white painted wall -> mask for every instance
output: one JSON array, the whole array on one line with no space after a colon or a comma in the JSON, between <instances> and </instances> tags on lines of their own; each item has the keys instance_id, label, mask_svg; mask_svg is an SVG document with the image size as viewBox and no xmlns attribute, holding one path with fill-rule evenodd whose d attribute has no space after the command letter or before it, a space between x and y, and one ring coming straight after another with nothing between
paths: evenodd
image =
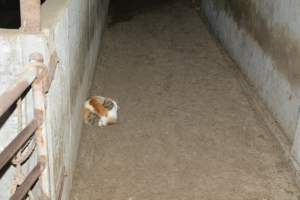
<instances>
[{"instance_id":1,"label":"white painted wall","mask_svg":"<svg viewBox=\"0 0 300 200\"><path fill-rule=\"evenodd\" d=\"M294 143L294 154L300 164L300 127L297 132L299 114L300 96L300 87L299 80L295 81L291 81L291 77L299 76L293 72L300 70L300 65L298 69L294 69L298 60L298 48L300 48L300 2L297 0L246 0L243 2L249 2L249 9L253 8L251 18L247 18L247 16L242 16L244 21L238 23L236 19L229 10L228 4L229 0L201 0L202 12L207 19L212 29L228 51L231 56L239 65L242 70L257 90L257 91L285 132L291 143ZM271 37L282 43L271 45L270 43L267 49L256 39L258 32L261 37L265 36L267 41ZM266 28L257 31L245 28L244 24L252 24L255 28L263 19ZM282 55L291 58L286 61L277 58ZM238 2L238 0L234 0L230 2ZM273 55L275 51L278 55ZM284 38L286 42L282 42Z\"/></svg>"},{"instance_id":2,"label":"white painted wall","mask_svg":"<svg viewBox=\"0 0 300 200\"><path fill-rule=\"evenodd\" d=\"M49 61L49 57L53 51L57 51L60 62L56 72L55 77L47 97L47 108L46 131L48 140L49 162L49 167L51 187L51 199L56 199L59 189L62 170L64 166L68 175L65 181L63 199L68 199L72 183L72 178L79 145L82 123L82 106L84 101L87 97L91 85L101 43L103 31L105 24L109 0L48 0L42 7L42 33L35 35L25 34L18 30L0 30L0 94L15 80L16 76L27 62L30 53L37 51L44 55L46 65ZM8 144L17 133L16 124L16 117L14 114L3 126L0 130L0 151ZM9 189L14 169L10 168L2 177L0 174L0 199L8 199L9 193ZM32 99L29 93L28 98L28 111L32 103ZM32 110L28 115L32 116Z\"/></svg>"},{"instance_id":3,"label":"white painted wall","mask_svg":"<svg viewBox=\"0 0 300 200\"><path fill-rule=\"evenodd\" d=\"M59 184L63 167L65 167L68 175L65 184L64 191L64 199L68 199L68 194L70 191L72 183L72 178L79 145L82 122L82 109L83 103L87 97L92 82L94 69L96 64L102 37L108 6L108 0L90 0L86 1L76 0L53 0L45 2L42 9L43 28L43 33L47 34L49 51L56 50L60 59L60 63L56 73L55 78L48 96L48 110L47 115L48 119L47 128L50 142L49 149L52 154L49 159L52 167L50 171L53 183L52 187L53 197L58 195Z\"/></svg>"}]
</instances>

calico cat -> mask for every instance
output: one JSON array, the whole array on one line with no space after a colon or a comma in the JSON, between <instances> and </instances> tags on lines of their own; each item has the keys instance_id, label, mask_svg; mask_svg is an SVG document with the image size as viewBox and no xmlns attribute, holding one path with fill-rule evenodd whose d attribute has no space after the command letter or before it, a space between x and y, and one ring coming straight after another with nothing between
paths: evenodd
<instances>
[{"instance_id":1,"label":"calico cat","mask_svg":"<svg viewBox=\"0 0 300 200\"><path fill-rule=\"evenodd\" d=\"M84 120L86 124L92 125L96 125L100 127L101 127L117 123L118 113L119 108L116 102L113 100L109 98L100 96L92 96L85 102L84 109Z\"/></svg>"}]
</instances>

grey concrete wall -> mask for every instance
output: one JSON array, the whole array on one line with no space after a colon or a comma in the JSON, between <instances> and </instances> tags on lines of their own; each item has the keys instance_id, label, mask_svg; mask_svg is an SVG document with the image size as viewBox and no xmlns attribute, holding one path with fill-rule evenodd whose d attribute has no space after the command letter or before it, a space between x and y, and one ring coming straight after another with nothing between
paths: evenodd
<instances>
[{"instance_id":1,"label":"grey concrete wall","mask_svg":"<svg viewBox=\"0 0 300 200\"><path fill-rule=\"evenodd\" d=\"M91 0L87 1L77 0L52 0L46 2L42 7L43 30L48 40L49 52L56 50L60 59L60 63L52 86L48 96L48 110L47 115L48 119L47 128L49 136L49 150L52 152L49 158L51 167L50 171L51 177L53 197L58 195L59 186L62 171L64 166L68 175L65 181L64 194L64 199L68 199L68 194L71 188L72 182L72 178L79 145L82 122L82 107L84 102L87 97L92 81L101 42L109 0Z\"/></svg>"},{"instance_id":2,"label":"grey concrete wall","mask_svg":"<svg viewBox=\"0 0 300 200\"><path fill-rule=\"evenodd\" d=\"M82 107L84 102L87 97L92 81L101 43L108 7L109 0L48 0L42 7L42 33L33 35L25 34L20 30L6 30L0 29L0 95L14 81L16 80L16 76L28 62L28 58L31 53L36 51L41 52L44 56L46 65L49 63L49 58L52 52L56 51L60 60L54 79L49 92L46 97L47 101L46 131L48 142L49 163L48 168L50 178L51 192L51 199L56 199L59 192L62 174L64 167L67 174L65 181L63 199L68 199L72 183L72 179L80 138L82 122ZM14 138L17 133L17 118L15 114L1 126L0 133L0 151ZM15 171L11 166L4 174L0 174L0 199L8 199L12 178ZM26 97L27 112L26 110L27 121L33 117L32 112L32 97L30 93ZM34 163L34 158L31 164L26 164L24 171L26 173Z\"/></svg>"},{"instance_id":3,"label":"grey concrete wall","mask_svg":"<svg viewBox=\"0 0 300 200\"><path fill-rule=\"evenodd\" d=\"M297 129L299 114L300 96L299 98L300 86L300 20L299 16L300 4L298 0L205 0L201 0L201 9L212 29L228 51L257 90L262 99L284 130L291 143L296 144L298 139L294 140L297 134ZM294 148L299 161L300 161L298 144Z\"/></svg>"}]
</instances>

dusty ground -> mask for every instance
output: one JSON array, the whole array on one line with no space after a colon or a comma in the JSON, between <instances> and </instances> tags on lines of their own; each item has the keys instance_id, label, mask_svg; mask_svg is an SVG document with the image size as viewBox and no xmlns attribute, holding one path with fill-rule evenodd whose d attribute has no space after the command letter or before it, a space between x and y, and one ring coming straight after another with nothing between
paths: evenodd
<instances>
[{"instance_id":1,"label":"dusty ground","mask_svg":"<svg viewBox=\"0 0 300 200\"><path fill-rule=\"evenodd\" d=\"M121 116L119 125L103 128L84 127L72 196L72 200L294 200L299 199L300 194L296 187L279 145L255 112L244 93L236 76L234 65L220 49L197 14L188 6L178 2L147 11L136 16L130 21L114 25L106 32L103 61L97 70L92 93L110 96L117 99L121 108Z\"/></svg>"}]
</instances>

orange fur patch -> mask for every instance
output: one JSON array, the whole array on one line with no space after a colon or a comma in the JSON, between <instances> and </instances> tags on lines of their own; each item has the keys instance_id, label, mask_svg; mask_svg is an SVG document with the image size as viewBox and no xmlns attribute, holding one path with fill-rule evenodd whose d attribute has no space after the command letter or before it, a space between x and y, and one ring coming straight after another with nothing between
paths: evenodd
<instances>
[{"instance_id":1,"label":"orange fur patch","mask_svg":"<svg viewBox=\"0 0 300 200\"><path fill-rule=\"evenodd\" d=\"M116 119L109 117L108 118L108 124L115 124L117 122Z\"/></svg>"},{"instance_id":2,"label":"orange fur patch","mask_svg":"<svg viewBox=\"0 0 300 200\"><path fill-rule=\"evenodd\" d=\"M91 97L90 101L90 105L95 109L97 113L99 113L100 116L104 116L107 117L108 113L107 108L106 110L101 102L98 102L100 101L96 98L98 97L93 97L95 96Z\"/></svg>"},{"instance_id":3,"label":"orange fur patch","mask_svg":"<svg viewBox=\"0 0 300 200\"><path fill-rule=\"evenodd\" d=\"M89 121L91 113L92 113L89 109L85 108L83 112L83 116L84 120L85 123L89 124Z\"/></svg>"},{"instance_id":4,"label":"orange fur patch","mask_svg":"<svg viewBox=\"0 0 300 200\"><path fill-rule=\"evenodd\" d=\"M89 109L85 108L84 109L84 119L85 123L88 123L89 116L91 112Z\"/></svg>"}]
</instances>

